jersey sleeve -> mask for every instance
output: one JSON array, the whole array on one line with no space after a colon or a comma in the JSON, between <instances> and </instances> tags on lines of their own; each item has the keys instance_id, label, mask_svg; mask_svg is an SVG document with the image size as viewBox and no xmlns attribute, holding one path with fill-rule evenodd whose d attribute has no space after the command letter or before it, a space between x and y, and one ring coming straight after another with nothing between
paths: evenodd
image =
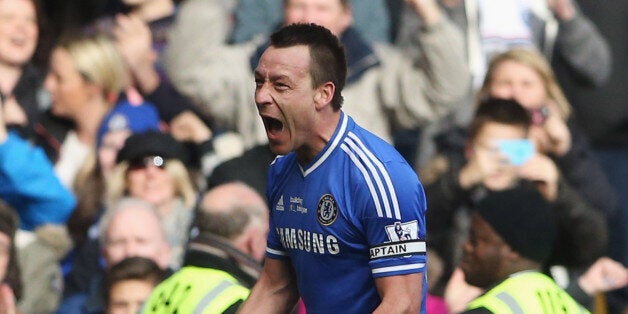
<instances>
[{"instance_id":1,"label":"jersey sleeve","mask_svg":"<svg viewBox=\"0 0 628 314\"><path fill-rule=\"evenodd\" d=\"M357 191L356 199L360 203L356 207L360 209L358 213L369 246L370 256L369 264L374 278L381 277L423 272L426 270L426 228L425 219L426 203L425 196L422 186L413 170L406 163L396 162L389 162L378 167L378 171L371 174L371 183L362 185Z\"/></svg>"},{"instance_id":2,"label":"jersey sleeve","mask_svg":"<svg viewBox=\"0 0 628 314\"><path fill-rule=\"evenodd\" d=\"M271 209L271 214L269 218L269 230L267 238L266 256L270 258L279 259L285 259L289 257L287 253L280 240L280 236L277 232L278 229L275 226L273 220L272 211Z\"/></svg>"}]
</instances>

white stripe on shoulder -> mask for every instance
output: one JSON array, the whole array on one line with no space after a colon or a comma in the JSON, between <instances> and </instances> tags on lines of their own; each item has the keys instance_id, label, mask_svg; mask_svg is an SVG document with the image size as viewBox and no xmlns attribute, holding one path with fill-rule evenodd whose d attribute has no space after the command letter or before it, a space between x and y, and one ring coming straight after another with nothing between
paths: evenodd
<instances>
[{"instance_id":1,"label":"white stripe on shoulder","mask_svg":"<svg viewBox=\"0 0 628 314\"><path fill-rule=\"evenodd\" d=\"M327 149L323 155L308 169L304 171L302 168L302 172L304 177L308 175L308 174L312 172L322 164L335 149L338 145L340 141L343 137L347 127L348 123L348 116L345 114L343 114L340 128L332 142L332 143Z\"/></svg>"},{"instance_id":2,"label":"white stripe on shoulder","mask_svg":"<svg viewBox=\"0 0 628 314\"><path fill-rule=\"evenodd\" d=\"M373 163L378 167L383 177L391 197L391 203L393 207L396 219L401 220L401 216L399 204L394 186L393 187L392 181L388 172L384 166L378 158L369 150L366 147L363 143L354 133L350 132L348 136L354 140L362 149Z\"/></svg>"},{"instance_id":3,"label":"white stripe on shoulder","mask_svg":"<svg viewBox=\"0 0 628 314\"><path fill-rule=\"evenodd\" d=\"M416 264L412 264L395 266L376 268L372 269L372 273L375 274L385 273L390 272L401 271L417 269L421 269L425 267L425 263L414 263Z\"/></svg>"},{"instance_id":4,"label":"white stripe on shoulder","mask_svg":"<svg viewBox=\"0 0 628 314\"><path fill-rule=\"evenodd\" d=\"M355 165L362 173L370 192L374 202L377 211L378 217L383 217L382 207L378 197L377 198L377 193L370 177L367 170L363 166L358 158L354 153L347 145L346 143L341 144L341 149L347 153Z\"/></svg>"},{"instance_id":5,"label":"white stripe on shoulder","mask_svg":"<svg viewBox=\"0 0 628 314\"><path fill-rule=\"evenodd\" d=\"M266 252L271 254L283 256L287 256L288 255L287 252L273 249L268 247L266 247Z\"/></svg>"},{"instance_id":6,"label":"white stripe on shoulder","mask_svg":"<svg viewBox=\"0 0 628 314\"><path fill-rule=\"evenodd\" d=\"M388 171L381 162L364 144L354 133L350 132L344 142L349 145L353 151L357 153L360 158L360 161L368 167L370 175L374 178L383 202L387 218L393 218L393 214L390 210L394 211L394 218L401 221L401 212L399 209L399 203L396 192Z\"/></svg>"},{"instance_id":7,"label":"white stripe on shoulder","mask_svg":"<svg viewBox=\"0 0 628 314\"><path fill-rule=\"evenodd\" d=\"M345 138L345 144L349 146L354 153L356 154L359 161L354 161L354 163L359 164L364 164L369 171L362 171L364 176L368 181L371 177L375 182L379 194L373 192L372 190L373 197L378 199L383 204L387 219L388 218L392 218L391 206L383 183L380 175L370 159L366 155L363 149L356 144L354 139L350 138L352 134L350 132L349 137Z\"/></svg>"}]
</instances>

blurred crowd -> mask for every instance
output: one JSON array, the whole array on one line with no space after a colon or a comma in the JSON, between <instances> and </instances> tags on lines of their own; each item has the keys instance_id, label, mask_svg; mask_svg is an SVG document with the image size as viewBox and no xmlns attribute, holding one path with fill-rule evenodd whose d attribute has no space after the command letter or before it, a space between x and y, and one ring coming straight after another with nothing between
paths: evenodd
<instances>
[{"instance_id":1,"label":"blurred crowd","mask_svg":"<svg viewBox=\"0 0 628 314\"><path fill-rule=\"evenodd\" d=\"M284 25L303 22L320 24L331 30L346 48L348 70L342 109L364 127L395 146L418 173L427 195L429 313L460 313L485 289L465 280L459 264L470 246L466 237L478 224L471 211L485 201L485 195L517 186L537 190L556 218L557 241L543 244L548 254L538 261L543 272L592 313L628 313L628 91L623 84L628 78L628 4L624 1L564 0L93 0L0 0L0 280L0 313L170 313L183 293L197 301L177 305L180 312L191 313L201 304L216 313L235 311L241 302L223 304L226 297L245 300L261 269L268 229L268 206L265 201L267 168L276 156L268 149L266 132L254 101L255 79L253 72L272 32ZM541 227L521 224L519 234L538 234ZM504 210L525 210L515 204L504 204Z\"/></svg>"}]
</instances>

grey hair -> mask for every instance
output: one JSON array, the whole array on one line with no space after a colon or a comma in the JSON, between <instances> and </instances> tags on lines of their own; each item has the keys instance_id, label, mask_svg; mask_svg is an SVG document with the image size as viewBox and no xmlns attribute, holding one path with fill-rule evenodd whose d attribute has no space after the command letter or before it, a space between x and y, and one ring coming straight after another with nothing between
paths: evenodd
<instances>
[{"instance_id":1,"label":"grey hair","mask_svg":"<svg viewBox=\"0 0 628 314\"><path fill-rule=\"evenodd\" d=\"M155 206L147 201L138 198L130 197L124 197L107 209L100 220L99 225L99 240L102 248L106 247L108 230L111 222L116 215L130 209L139 209L145 211L156 218L159 222L159 230L164 240L166 240L166 232L162 223L161 222L161 218Z\"/></svg>"}]
</instances>

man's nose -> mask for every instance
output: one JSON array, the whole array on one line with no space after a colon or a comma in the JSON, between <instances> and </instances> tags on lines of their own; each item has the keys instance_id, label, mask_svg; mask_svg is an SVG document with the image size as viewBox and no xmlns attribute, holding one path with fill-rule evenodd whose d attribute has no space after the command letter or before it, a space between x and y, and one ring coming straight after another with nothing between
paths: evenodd
<instances>
[{"instance_id":1,"label":"man's nose","mask_svg":"<svg viewBox=\"0 0 628 314\"><path fill-rule=\"evenodd\" d=\"M260 106L266 105L272 102L272 98L270 95L270 91L269 84L265 82L265 83L260 86L258 86L255 92L255 101L259 109Z\"/></svg>"}]
</instances>

